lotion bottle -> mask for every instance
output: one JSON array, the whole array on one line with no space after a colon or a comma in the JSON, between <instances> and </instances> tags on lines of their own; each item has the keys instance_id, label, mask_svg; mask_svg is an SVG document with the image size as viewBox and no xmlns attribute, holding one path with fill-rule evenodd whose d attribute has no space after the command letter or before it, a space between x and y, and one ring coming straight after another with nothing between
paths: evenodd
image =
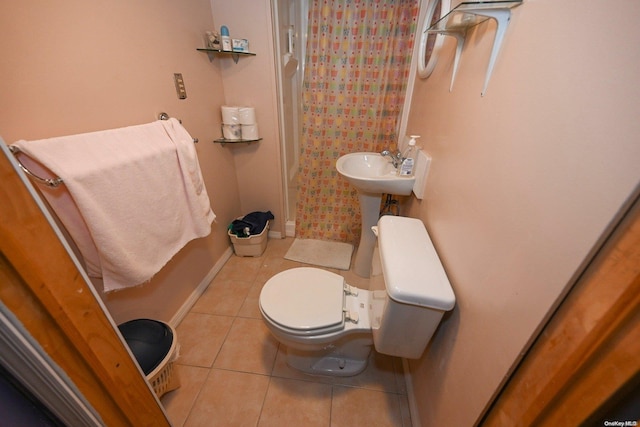
<instances>
[{"instance_id":1,"label":"lotion bottle","mask_svg":"<svg viewBox=\"0 0 640 427\"><path fill-rule=\"evenodd\" d=\"M226 26L222 26L220 31L221 39L221 46L223 51L232 51L232 44L231 39L229 35L229 31L227 27Z\"/></svg>"},{"instance_id":2,"label":"lotion bottle","mask_svg":"<svg viewBox=\"0 0 640 427\"><path fill-rule=\"evenodd\" d=\"M403 176L410 177L414 175L415 171L415 167L418 147L416 145L416 139L421 136L415 135L411 135L407 146L405 150L402 155L402 162L398 170L398 175Z\"/></svg>"}]
</instances>

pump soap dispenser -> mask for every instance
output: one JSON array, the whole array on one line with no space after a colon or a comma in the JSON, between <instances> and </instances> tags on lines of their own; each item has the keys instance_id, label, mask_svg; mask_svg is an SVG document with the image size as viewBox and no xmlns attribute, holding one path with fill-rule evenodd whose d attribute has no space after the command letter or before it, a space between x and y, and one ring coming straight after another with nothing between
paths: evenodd
<instances>
[{"instance_id":1,"label":"pump soap dispenser","mask_svg":"<svg viewBox=\"0 0 640 427\"><path fill-rule=\"evenodd\" d=\"M409 177L414 175L415 171L416 160L418 147L416 145L416 139L420 137L419 135L411 135L409 140L408 145L402 155L402 162L398 171L398 176L407 176Z\"/></svg>"}]
</instances>

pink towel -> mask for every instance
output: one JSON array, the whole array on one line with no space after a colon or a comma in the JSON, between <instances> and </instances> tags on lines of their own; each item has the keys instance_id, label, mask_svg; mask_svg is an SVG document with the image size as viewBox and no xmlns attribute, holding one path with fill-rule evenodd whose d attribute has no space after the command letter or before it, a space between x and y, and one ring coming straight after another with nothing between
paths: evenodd
<instances>
[{"instance_id":1,"label":"pink towel","mask_svg":"<svg viewBox=\"0 0 640 427\"><path fill-rule=\"evenodd\" d=\"M202 177L192 137L175 119L98 132L32 141L18 141L13 145L63 179L64 186L42 192L75 241L84 258L88 273L91 277L102 277L105 292L137 285L149 280L189 241L210 234L212 222L215 218ZM36 164L23 157L22 161L30 168L36 168Z\"/></svg>"}]
</instances>

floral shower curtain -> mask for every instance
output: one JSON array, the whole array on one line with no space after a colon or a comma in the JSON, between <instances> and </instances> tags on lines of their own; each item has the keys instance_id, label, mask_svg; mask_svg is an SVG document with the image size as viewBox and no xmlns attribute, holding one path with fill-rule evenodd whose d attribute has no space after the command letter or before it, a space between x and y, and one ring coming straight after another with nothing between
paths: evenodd
<instances>
[{"instance_id":1,"label":"floral shower curtain","mask_svg":"<svg viewBox=\"0 0 640 427\"><path fill-rule=\"evenodd\" d=\"M395 146L397 139L396 133L407 84L418 11L417 0L312 0L310 7L305 74L302 93L303 125L300 160L298 201L296 211L296 237L357 243L360 235L360 210L356 191L335 169L336 160L343 154L359 151L379 151Z\"/></svg>"}]
</instances>

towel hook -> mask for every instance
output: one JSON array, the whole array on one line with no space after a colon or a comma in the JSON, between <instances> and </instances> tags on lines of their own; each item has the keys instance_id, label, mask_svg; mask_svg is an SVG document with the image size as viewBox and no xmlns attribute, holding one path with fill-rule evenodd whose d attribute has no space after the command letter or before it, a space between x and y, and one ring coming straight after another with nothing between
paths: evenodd
<instances>
[{"instance_id":1,"label":"towel hook","mask_svg":"<svg viewBox=\"0 0 640 427\"><path fill-rule=\"evenodd\" d=\"M160 112L158 115L158 119L161 120L167 120L171 117L165 112ZM199 141L198 138L193 138L193 142L196 143L200 142ZM178 120L180 124L182 124L182 120L178 119L176 120Z\"/></svg>"}]
</instances>

